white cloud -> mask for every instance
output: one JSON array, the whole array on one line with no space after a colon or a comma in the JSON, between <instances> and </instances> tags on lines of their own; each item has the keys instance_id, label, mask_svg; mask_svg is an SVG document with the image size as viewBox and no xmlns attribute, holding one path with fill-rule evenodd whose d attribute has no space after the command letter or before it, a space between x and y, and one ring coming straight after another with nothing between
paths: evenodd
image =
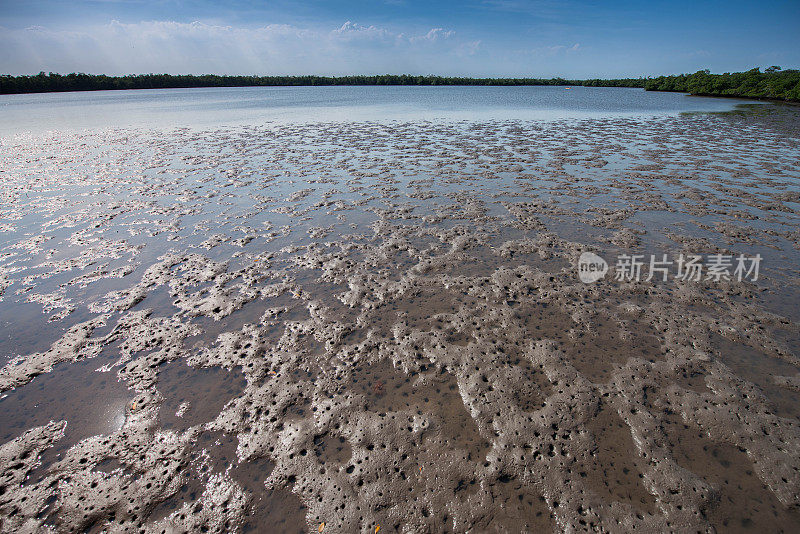
<instances>
[{"instance_id":1,"label":"white cloud","mask_svg":"<svg viewBox=\"0 0 800 534\"><path fill-rule=\"evenodd\" d=\"M579 43L575 43L572 45L556 45L540 47L530 49L527 53L534 56L552 56L575 53L583 50Z\"/></svg>"},{"instance_id":2,"label":"white cloud","mask_svg":"<svg viewBox=\"0 0 800 534\"><path fill-rule=\"evenodd\" d=\"M447 39L454 36L455 32L451 30L445 30L442 28L432 28L428 33L423 36L411 37L410 40L412 42L426 41L434 42L440 39Z\"/></svg>"},{"instance_id":3,"label":"white cloud","mask_svg":"<svg viewBox=\"0 0 800 534\"><path fill-rule=\"evenodd\" d=\"M382 40L390 36L390 32L388 30L371 25L366 27L350 21L346 21L340 28L332 31L332 35L347 39L357 39Z\"/></svg>"},{"instance_id":4,"label":"white cloud","mask_svg":"<svg viewBox=\"0 0 800 534\"><path fill-rule=\"evenodd\" d=\"M399 33L385 28L348 21L332 29L313 29L281 24L268 25L254 28L211 24L203 22L149 21L130 23L112 21L107 24L65 31L36 26L18 30L0 28L0 49L5 50L0 62L0 72L13 74L32 73L42 71L119 74L152 72L242 74L336 74L401 72L420 73L444 73L448 56L462 56L465 50L477 51L478 43L463 43L455 39L455 32L438 27L415 34Z\"/></svg>"},{"instance_id":5,"label":"white cloud","mask_svg":"<svg viewBox=\"0 0 800 534\"><path fill-rule=\"evenodd\" d=\"M458 46L457 51L458 54L464 56L471 56L475 55L478 51L481 45L481 41L477 40L463 43Z\"/></svg>"}]
</instances>

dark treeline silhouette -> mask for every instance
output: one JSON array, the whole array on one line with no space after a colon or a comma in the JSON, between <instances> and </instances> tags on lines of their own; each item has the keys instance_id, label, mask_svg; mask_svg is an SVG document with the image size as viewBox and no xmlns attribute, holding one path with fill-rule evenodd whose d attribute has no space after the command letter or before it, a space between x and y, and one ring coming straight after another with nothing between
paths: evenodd
<instances>
[{"instance_id":1,"label":"dark treeline silhouette","mask_svg":"<svg viewBox=\"0 0 800 534\"><path fill-rule=\"evenodd\" d=\"M136 89L216 87L278 86L414 85L424 86L463 85L502 86L540 85L563 86L576 85L624 87L644 87L646 79L585 80L514 78L479 78L401 75L349 76L336 77L316 76L236 76L147 74L143 75L113 76L82 74L71 74L65 75L41 72L37 75L23 76L0 76L0 94L48 92Z\"/></svg>"},{"instance_id":2,"label":"dark treeline silhouette","mask_svg":"<svg viewBox=\"0 0 800 534\"><path fill-rule=\"evenodd\" d=\"M0 75L0 94L106 90L179 88L216 87L285 86L406 85L429 86L478 86L571 86L643 88L656 91L676 91L708 96L723 96L800 101L800 70L783 70L776 66L768 68L763 72L756 68L740 73L710 74L708 70L687 74L646 78L571 80L562 78L541 79L537 78L479 78L401 75L362 75L333 77L308 75L304 76L240 76L152 74L117 76L78 74L61 75L56 73L16 76Z\"/></svg>"},{"instance_id":3,"label":"dark treeline silhouette","mask_svg":"<svg viewBox=\"0 0 800 534\"><path fill-rule=\"evenodd\" d=\"M739 97L762 99L771 99L800 102L800 70L783 70L777 66L771 66L762 73L758 67L745 72L717 74L712 74L707 70L699 71L693 74L686 74L674 76L664 76L648 79L645 85L646 90L687 92L695 95Z\"/></svg>"}]
</instances>

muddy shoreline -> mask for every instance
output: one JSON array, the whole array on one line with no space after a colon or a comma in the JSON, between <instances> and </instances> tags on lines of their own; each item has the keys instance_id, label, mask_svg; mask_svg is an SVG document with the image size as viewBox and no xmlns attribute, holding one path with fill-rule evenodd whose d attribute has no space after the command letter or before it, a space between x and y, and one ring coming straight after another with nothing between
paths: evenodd
<instances>
[{"instance_id":1,"label":"muddy shoreline","mask_svg":"<svg viewBox=\"0 0 800 534\"><path fill-rule=\"evenodd\" d=\"M790 533L800 522L800 342L797 269L800 264L800 144L797 109L776 107L767 112L549 121L338 123L168 131L122 130L44 135L34 140L5 141L0 199L0 392L0 511L2 532L92 532L261 531L266 524L303 532L497 532L582 530L737 532L756 526ZM625 254L681 254L762 256L759 280L617 280L614 259ZM607 258L611 272L596 283L582 283L575 266L585 250Z\"/></svg>"}]
</instances>

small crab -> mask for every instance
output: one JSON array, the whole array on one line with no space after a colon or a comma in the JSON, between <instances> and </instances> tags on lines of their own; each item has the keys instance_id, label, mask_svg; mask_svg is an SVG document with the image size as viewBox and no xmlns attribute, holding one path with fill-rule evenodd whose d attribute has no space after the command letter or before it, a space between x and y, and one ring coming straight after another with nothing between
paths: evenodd
<instances>
[{"instance_id":1,"label":"small crab","mask_svg":"<svg viewBox=\"0 0 800 534\"><path fill-rule=\"evenodd\" d=\"M372 383L371 387L372 391L374 394L379 396L384 394L384 382L379 380L373 383Z\"/></svg>"}]
</instances>

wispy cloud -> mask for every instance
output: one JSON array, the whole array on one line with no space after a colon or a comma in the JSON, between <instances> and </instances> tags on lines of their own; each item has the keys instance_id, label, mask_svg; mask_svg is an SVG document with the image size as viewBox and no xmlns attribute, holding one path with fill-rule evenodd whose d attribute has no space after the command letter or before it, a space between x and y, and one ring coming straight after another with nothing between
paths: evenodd
<instances>
[{"instance_id":1,"label":"wispy cloud","mask_svg":"<svg viewBox=\"0 0 800 534\"><path fill-rule=\"evenodd\" d=\"M573 54L583 50L583 49L579 43L575 43L571 45L556 45L537 47L526 51L527 55L540 56L551 56Z\"/></svg>"},{"instance_id":2,"label":"wispy cloud","mask_svg":"<svg viewBox=\"0 0 800 534\"><path fill-rule=\"evenodd\" d=\"M408 37L408 41L412 43L429 42L434 42L451 38L455 35L455 32L451 30L446 30L442 28L433 28L423 35Z\"/></svg>"},{"instance_id":3,"label":"wispy cloud","mask_svg":"<svg viewBox=\"0 0 800 534\"><path fill-rule=\"evenodd\" d=\"M341 27L330 32L333 36L348 40L354 39L382 40L391 36L390 32L386 29L377 27L373 25L365 26L347 20Z\"/></svg>"},{"instance_id":4,"label":"wispy cloud","mask_svg":"<svg viewBox=\"0 0 800 534\"><path fill-rule=\"evenodd\" d=\"M393 65L392 72L437 72L436 62L450 55L462 55L465 44L456 40L454 31L438 26L417 34L397 32L387 28L347 21L334 28L306 28L284 24L264 25L256 28L195 22L157 21L130 23L115 21L102 25L67 31L35 26L20 30L0 29L0 46L5 52L0 60L0 72L17 74L39 71L113 73L169 72L174 73L289 74L310 73L337 74L387 71L386 65Z\"/></svg>"},{"instance_id":5,"label":"wispy cloud","mask_svg":"<svg viewBox=\"0 0 800 534\"><path fill-rule=\"evenodd\" d=\"M464 56L472 56L476 54L479 50L482 42L479 40L475 40L477 41L472 41L463 43L458 46L457 51L458 54Z\"/></svg>"},{"instance_id":6,"label":"wispy cloud","mask_svg":"<svg viewBox=\"0 0 800 534\"><path fill-rule=\"evenodd\" d=\"M695 2L689 11L679 2L599 2L595 0L470 0L445 3L399 0L312 2L233 0L229 2L157 0L38 0L26 2L0 1L0 73L28 73L40 71L125 73L156 72L286 74L308 73L335 74L404 72L484 76L561 76L570 78L654 75L707 68L718 71L732 71L774 64L796 68L800 63L797 30L799 2L767 0L765 5L735 0L721 17L717 3Z\"/></svg>"}]
</instances>

